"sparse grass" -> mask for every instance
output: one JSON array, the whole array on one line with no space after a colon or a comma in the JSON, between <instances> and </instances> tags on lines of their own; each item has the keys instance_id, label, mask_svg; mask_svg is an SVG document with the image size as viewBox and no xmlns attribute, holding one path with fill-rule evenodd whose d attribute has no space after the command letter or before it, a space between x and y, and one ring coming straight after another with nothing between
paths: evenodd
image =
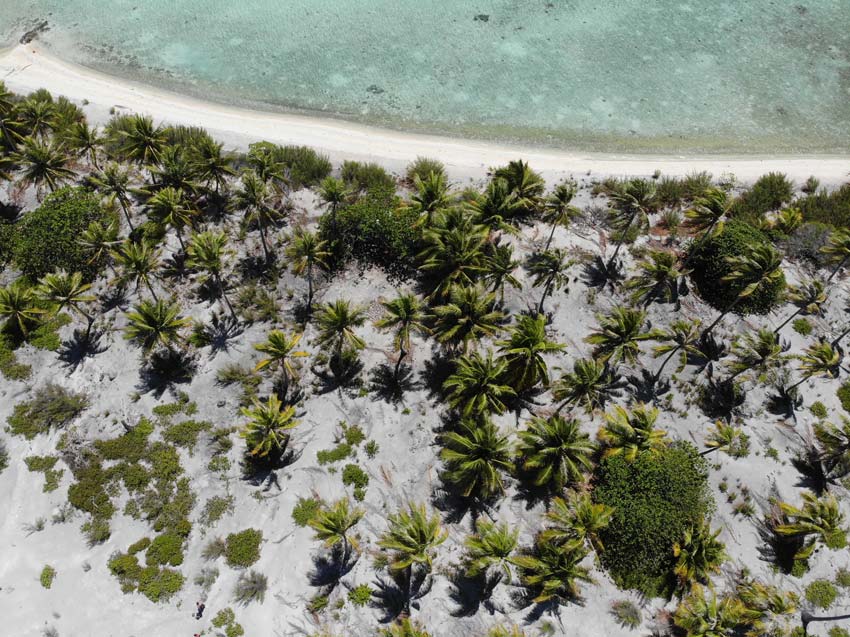
<instances>
[{"instance_id":1,"label":"sparse grass","mask_svg":"<svg viewBox=\"0 0 850 637\"><path fill-rule=\"evenodd\" d=\"M844 568L840 568L836 573L835 582L837 585L846 588L850 587L850 569Z\"/></svg>"},{"instance_id":2,"label":"sparse grass","mask_svg":"<svg viewBox=\"0 0 850 637\"><path fill-rule=\"evenodd\" d=\"M821 420L826 419L828 415L827 407L820 401L815 401L809 408L812 415Z\"/></svg>"},{"instance_id":3,"label":"sparse grass","mask_svg":"<svg viewBox=\"0 0 850 637\"><path fill-rule=\"evenodd\" d=\"M79 415L88 405L88 399L84 394L80 394L69 391L57 384L49 383L35 391L31 399L19 403L14 407L13 414L7 419L12 434L21 435L28 439L32 439L39 434L63 427Z\"/></svg>"},{"instance_id":4,"label":"sparse grass","mask_svg":"<svg viewBox=\"0 0 850 637\"><path fill-rule=\"evenodd\" d=\"M805 318L795 319L792 323L792 329L798 334L803 336L807 336L811 334L813 330L813 326L809 320Z\"/></svg>"},{"instance_id":5,"label":"sparse grass","mask_svg":"<svg viewBox=\"0 0 850 637\"><path fill-rule=\"evenodd\" d=\"M837 396L843 409L850 414L850 381L844 381L837 391Z\"/></svg>"},{"instance_id":6,"label":"sparse grass","mask_svg":"<svg viewBox=\"0 0 850 637\"><path fill-rule=\"evenodd\" d=\"M642 622L642 613L640 609L635 603L628 600L616 600L611 605L611 613L619 625L625 628L634 630L640 626Z\"/></svg>"},{"instance_id":7,"label":"sparse grass","mask_svg":"<svg viewBox=\"0 0 850 637\"><path fill-rule=\"evenodd\" d=\"M267 589L267 577L261 573L251 570L241 574L234 589L234 598L239 604L246 605L251 602L256 601L262 603Z\"/></svg>"},{"instance_id":8,"label":"sparse grass","mask_svg":"<svg viewBox=\"0 0 850 637\"><path fill-rule=\"evenodd\" d=\"M341 461L353 455L353 450L351 445L347 443L341 443L332 449L328 450L321 450L317 451L317 460L319 465L325 465Z\"/></svg>"},{"instance_id":9,"label":"sparse grass","mask_svg":"<svg viewBox=\"0 0 850 637\"><path fill-rule=\"evenodd\" d=\"M206 421L186 420L168 426L163 432L163 439L168 442L177 446L187 448L191 456L193 452L200 434L205 431L209 431L212 427L211 423Z\"/></svg>"},{"instance_id":10,"label":"sparse grass","mask_svg":"<svg viewBox=\"0 0 850 637\"><path fill-rule=\"evenodd\" d=\"M201 513L200 522L206 526L211 526L220 520L225 514L234 512L234 499L232 495L227 496L214 496L207 501Z\"/></svg>"}]
</instances>

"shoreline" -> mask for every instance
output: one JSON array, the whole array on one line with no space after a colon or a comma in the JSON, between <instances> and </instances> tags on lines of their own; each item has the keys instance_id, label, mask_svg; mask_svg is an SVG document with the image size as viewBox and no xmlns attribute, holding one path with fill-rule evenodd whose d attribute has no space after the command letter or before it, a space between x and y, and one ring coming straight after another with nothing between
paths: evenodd
<instances>
[{"instance_id":1,"label":"shoreline","mask_svg":"<svg viewBox=\"0 0 850 637\"><path fill-rule=\"evenodd\" d=\"M707 171L716 176L732 172L740 181L751 182L769 171L783 172L792 180L802 182L813 174L825 185L835 186L847 181L850 170L850 152L845 156L826 155L802 156L737 156L637 155L564 151L396 131L335 119L253 110L206 101L109 75L64 61L49 53L37 41L0 51L0 79L14 92L26 94L42 87L77 103L87 102L83 108L94 123L102 124L109 119L111 110L146 114L158 122L202 127L230 148L243 150L252 142L264 140L276 143L308 146L328 155L335 164L345 159L376 162L395 172L402 173L406 165L418 156L432 157L445 163L449 176L457 180L484 178L489 168L520 157L549 180L571 176L649 176L658 171L665 175L680 177L692 172Z\"/></svg>"}]
</instances>

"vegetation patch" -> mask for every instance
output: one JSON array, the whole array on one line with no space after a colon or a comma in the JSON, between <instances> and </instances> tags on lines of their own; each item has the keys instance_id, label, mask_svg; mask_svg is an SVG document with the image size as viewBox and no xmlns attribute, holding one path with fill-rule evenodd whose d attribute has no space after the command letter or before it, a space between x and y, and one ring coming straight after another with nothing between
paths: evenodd
<instances>
[{"instance_id":1,"label":"vegetation patch","mask_svg":"<svg viewBox=\"0 0 850 637\"><path fill-rule=\"evenodd\" d=\"M262 541L263 535L261 531L254 529L247 529L237 533L229 534L226 539L225 558L229 567L246 568L256 563L260 556L260 545Z\"/></svg>"},{"instance_id":2,"label":"vegetation patch","mask_svg":"<svg viewBox=\"0 0 850 637\"><path fill-rule=\"evenodd\" d=\"M237 623L234 611L231 608L227 607L217 613L212 620L213 627L223 630L225 637L239 637L244 634L244 630L241 625Z\"/></svg>"},{"instance_id":3,"label":"vegetation patch","mask_svg":"<svg viewBox=\"0 0 850 637\"><path fill-rule=\"evenodd\" d=\"M837 396L843 409L850 414L850 381L844 381L837 391Z\"/></svg>"},{"instance_id":4,"label":"vegetation patch","mask_svg":"<svg viewBox=\"0 0 850 637\"><path fill-rule=\"evenodd\" d=\"M56 574L56 570L50 565L45 565L40 574L40 582L42 586L46 589L50 589L55 578Z\"/></svg>"},{"instance_id":5,"label":"vegetation patch","mask_svg":"<svg viewBox=\"0 0 850 637\"><path fill-rule=\"evenodd\" d=\"M232 513L234 509L234 499L232 495L226 496L214 496L207 501L201 513L200 518L201 523L207 526L212 526L222 518L225 514Z\"/></svg>"},{"instance_id":6,"label":"vegetation patch","mask_svg":"<svg viewBox=\"0 0 850 637\"><path fill-rule=\"evenodd\" d=\"M28 439L33 439L36 435L47 432L51 429L61 428L76 418L88 405L88 400L85 395L72 392L57 384L49 383L35 391L31 399L18 403L14 408L13 413L8 419L8 424L12 433L23 436Z\"/></svg>"},{"instance_id":7,"label":"vegetation patch","mask_svg":"<svg viewBox=\"0 0 850 637\"><path fill-rule=\"evenodd\" d=\"M45 480L43 487L43 492L51 492L57 489L62 476L65 470L56 470L54 467L59 458L55 456L31 456L24 459L25 463L30 471L43 473Z\"/></svg>"},{"instance_id":8,"label":"vegetation patch","mask_svg":"<svg viewBox=\"0 0 850 637\"><path fill-rule=\"evenodd\" d=\"M806 600L818 608L823 609L828 609L834 602L838 595L838 591L832 583L826 580L815 580L806 587L805 594Z\"/></svg>"},{"instance_id":9,"label":"vegetation patch","mask_svg":"<svg viewBox=\"0 0 850 637\"><path fill-rule=\"evenodd\" d=\"M296 504L293 508L292 517L296 525L300 527L306 527L320 509L322 505L322 501L314 497L312 498L299 498Z\"/></svg>"}]
</instances>

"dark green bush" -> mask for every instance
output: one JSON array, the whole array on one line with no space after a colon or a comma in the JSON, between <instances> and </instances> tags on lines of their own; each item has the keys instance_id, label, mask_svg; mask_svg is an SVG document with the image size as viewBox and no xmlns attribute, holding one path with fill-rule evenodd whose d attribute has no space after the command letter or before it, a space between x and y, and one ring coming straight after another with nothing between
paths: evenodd
<instances>
[{"instance_id":1,"label":"dark green bush","mask_svg":"<svg viewBox=\"0 0 850 637\"><path fill-rule=\"evenodd\" d=\"M90 513L94 516L107 519L111 518L115 510L109 495L105 490L109 480L109 474L104 469L99 458L90 456L87 461L74 469L74 475L76 482L70 485L68 491L68 501L76 508Z\"/></svg>"},{"instance_id":2,"label":"dark green bush","mask_svg":"<svg viewBox=\"0 0 850 637\"><path fill-rule=\"evenodd\" d=\"M817 267L824 267L827 263L827 256L821 252L821 248L827 244L832 230L828 225L817 222L807 222L802 225L782 242L782 248L787 257L798 260L807 262Z\"/></svg>"},{"instance_id":3,"label":"dark green bush","mask_svg":"<svg viewBox=\"0 0 850 637\"><path fill-rule=\"evenodd\" d=\"M8 467L9 460L9 456L5 441L0 438L0 474Z\"/></svg>"},{"instance_id":4,"label":"dark green bush","mask_svg":"<svg viewBox=\"0 0 850 637\"><path fill-rule=\"evenodd\" d=\"M184 539L180 536L172 533L164 533L154 538L147 549L146 554L146 561L148 565L165 565L178 566L183 563L184 558L182 548Z\"/></svg>"},{"instance_id":5,"label":"dark green bush","mask_svg":"<svg viewBox=\"0 0 850 637\"><path fill-rule=\"evenodd\" d=\"M600 535L605 549L601 556L602 563L620 587L636 589L650 596L668 593L674 562L673 547L688 526L702 522L714 507L707 483L708 474L707 463L690 443L676 442L656 456L644 452L632 463L620 455L603 460L597 469L596 486L593 492L593 500L615 508L610 524Z\"/></svg>"},{"instance_id":6,"label":"dark green bush","mask_svg":"<svg viewBox=\"0 0 850 637\"><path fill-rule=\"evenodd\" d=\"M39 208L25 215L16 226L13 239L13 260L25 275L34 280L57 269L64 269L69 272L80 271L89 280L97 275L104 264L100 262L90 262L90 257L78 242L80 234L87 229L91 222L106 222L109 214L104 211L96 194L80 187L67 187L50 194Z\"/></svg>"},{"instance_id":7,"label":"dark green bush","mask_svg":"<svg viewBox=\"0 0 850 637\"><path fill-rule=\"evenodd\" d=\"M394 178L381 166L375 163L366 163L348 160L343 163L341 170L341 177L351 188L363 191L378 190L385 190L394 193L396 188L396 183Z\"/></svg>"},{"instance_id":8,"label":"dark green bush","mask_svg":"<svg viewBox=\"0 0 850 637\"><path fill-rule=\"evenodd\" d=\"M139 577L138 590L152 601L157 602L167 600L175 594L182 588L184 581L183 575L179 572L172 569L150 566L141 570Z\"/></svg>"},{"instance_id":9,"label":"dark green bush","mask_svg":"<svg viewBox=\"0 0 850 637\"><path fill-rule=\"evenodd\" d=\"M313 149L305 146L283 146L280 151L281 162L286 168L290 182L291 188L296 189L315 186L331 174L332 168L331 163L327 157L318 153Z\"/></svg>"},{"instance_id":10,"label":"dark green bush","mask_svg":"<svg viewBox=\"0 0 850 637\"><path fill-rule=\"evenodd\" d=\"M783 173L768 173L757 180L752 187L744 192L734 204L732 214L743 221L754 223L758 222L766 212L777 210L794 198L794 186Z\"/></svg>"},{"instance_id":11,"label":"dark green bush","mask_svg":"<svg viewBox=\"0 0 850 637\"><path fill-rule=\"evenodd\" d=\"M151 541L149 537L145 537L130 545L128 549L128 554L134 555L146 549L151 545Z\"/></svg>"},{"instance_id":12,"label":"dark green bush","mask_svg":"<svg viewBox=\"0 0 850 637\"><path fill-rule=\"evenodd\" d=\"M261 531L254 529L247 529L238 533L229 534L226 539L225 557L228 564L232 567L238 567L245 568L255 563L260 558L260 546L263 536Z\"/></svg>"},{"instance_id":13,"label":"dark green bush","mask_svg":"<svg viewBox=\"0 0 850 637\"><path fill-rule=\"evenodd\" d=\"M690 260L691 276L701 297L715 308L721 311L725 310L734 302L744 285L728 283L722 280L732 269L726 258L743 254L753 245L770 243L768 239L760 230L741 222L733 220L728 223L720 234L705 241L694 245L691 249ZM784 276L780 281L769 287L760 287L758 291L736 305L735 312L742 315L767 313L780 302L785 286Z\"/></svg>"},{"instance_id":14,"label":"dark green bush","mask_svg":"<svg viewBox=\"0 0 850 637\"><path fill-rule=\"evenodd\" d=\"M50 383L38 389L30 400L21 402L14 406L13 414L7 420L12 433L31 439L37 435L48 431L52 428L61 428L78 416L88 405L87 396L69 391L58 385Z\"/></svg>"},{"instance_id":15,"label":"dark green bush","mask_svg":"<svg viewBox=\"0 0 850 637\"><path fill-rule=\"evenodd\" d=\"M837 396L843 408L846 412L850 413L850 381L844 381L837 391Z\"/></svg>"}]
</instances>

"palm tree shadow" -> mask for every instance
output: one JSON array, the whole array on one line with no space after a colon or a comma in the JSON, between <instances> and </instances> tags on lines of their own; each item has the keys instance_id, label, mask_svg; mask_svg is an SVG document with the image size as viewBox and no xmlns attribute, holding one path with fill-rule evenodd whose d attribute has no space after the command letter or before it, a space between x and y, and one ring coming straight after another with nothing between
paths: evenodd
<instances>
[{"instance_id":1,"label":"palm tree shadow","mask_svg":"<svg viewBox=\"0 0 850 637\"><path fill-rule=\"evenodd\" d=\"M267 262L262 255L257 256L249 254L239 260L236 266L236 270L244 280L259 279L270 281L276 279L278 273L275 267L275 259L274 254L270 254L270 260Z\"/></svg>"},{"instance_id":2,"label":"palm tree shadow","mask_svg":"<svg viewBox=\"0 0 850 637\"><path fill-rule=\"evenodd\" d=\"M628 375L629 391L637 401L644 403L654 403L660 397L668 393L671 386L669 380L656 378L655 374L646 369L642 369L640 376L636 375Z\"/></svg>"},{"instance_id":3,"label":"palm tree shadow","mask_svg":"<svg viewBox=\"0 0 850 637\"><path fill-rule=\"evenodd\" d=\"M476 616L488 594L487 579L483 574L475 577L468 576L460 569L449 579L451 588L449 592L449 598L458 606L450 612L451 616L459 618Z\"/></svg>"},{"instance_id":4,"label":"palm tree shadow","mask_svg":"<svg viewBox=\"0 0 850 637\"><path fill-rule=\"evenodd\" d=\"M364 366L356 351L346 350L340 355L332 355L326 367L319 367L315 366L311 368L314 374L321 381L320 393L327 393L352 386L362 371Z\"/></svg>"},{"instance_id":5,"label":"palm tree shadow","mask_svg":"<svg viewBox=\"0 0 850 637\"><path fill-rule=\"evenodd\" d=\"M128 302L127 296L128 292L126 285L120 284L109 285L100 298L104 313L117 308L122 310L127 308Z\"/></svg>"},{"instance_id":6,"label":"palm tree shadow","mask_svg":"<svg viewBox=\"0 0 850 637\"><path fill-rule=\"evenodd\" d=\"M160 350L152 353L142 366L140 370L140 379L137 389L143 393L152 392L156 397L160 397L165 391L175 385L189 383L197 370L197 360L188 352L173 350Z\"/></svg>"},{"instance_id":7,"label":"palm tree shadow","mask_svg":"<svg viewBox=\"0 0 850 637\"><path fill-rule=\"evenodd\" d=\"M212 314L210 322L203 325L200 329L204 342L210 347L212 359L219 353L229 351L231 342L241 335L245 330L236 319L229 314L220 314L216 312Z\"/></svg>"},{"instance_id":8,"label":"palm tree shadow","mask_svg":"<svg viewBox=\"0 0 850 637\"><path fill-rule=\"evenodd\" d=\"M710 377L707 383L699 387L699 405L705 415L712 419L721 418L729 422L734 414L739 412L746 399L746 394L737 382L716 381Z\"/></svg>"},{"instance_id":9,"label":"palm tree shadow","mask_svg":"<svg viewBox=\"0 0 850 637\"><path fill-rule=\"evenodd\" d=\"M329 551L322 552L313 556L313 570L308 573L308 580L311 586L325 588L323 594L327 595L338 586L342 578L352 570L358 561L358 557L351 553L344 555L341 544L337 544Z\"/></svg>"},{"instance_id":10,"label":"palm tree shadow","mask_svg":"<svg viewBox=\"0 0 850 637\"><path fill-rule=\"evenodd\" d=\"M808 442L799 448L791 460L791 464L800 474L800 479L795 486L811 490L819 497L827 490L830 484L834 482L827 474L826 468L821 460L819 448Z\"/></svg>"},{"instance_id":11,"label":"palm tree shadow","mask_svg":"<svg viewBox=\"0 0 850 637\"><path fill-rule=\"evenodd\" d=\"M445 382L455 369L454 357L448 355L443 352L439 352L430 359L425 361L423 370L420 374L423 386L428 390L428 399L439 401L444 397L443 386Z\"/></svg>"},{"instance_id":12,"label":"palm tree shadow","mask_svg":"<svg viewBox=\"0 0 850 637\"><path fill-rule=\"evenodd\" d=\"M369 374L370 390L377 395L380 399L392 404L397 404L402 401L405 392L417 389L419 385L414 378L411 366L404 364L400 365L398 377L395 373L394 368L386 363L382 363L373 369Z\"/></svg>"},{"instance_id":13,"label":"palm tree shadow","mask_svg":"<svg viewBox=\"0 0 850 637\"><path fill-rule=\"evenodd\" d=\"M102 343L103 331L93 328L89 331L77 328L75 329L71 338L63 341L58 352L59 358L65 365L73 371L80 365L85 358L95 356L107 350L107 346Z\"/></svg>"},{"instance_id":14,"label":"palm tree shadow","mask_svg":"<svg viewBox=\"0 0 850 637\"><path fill-rule=\"evenodd\" d=\"M183 249L178 249L167 258L164 261L160 270L162 276L171 279L184 279L190 272L186 262L188 258L186 253Z\"/></svg>"},{"instance_id":15,"label":"palm tree shadow","mask_svg":"<svg viewBox=\"0 0 850 637\"><path fill-rule=\"evenodd\" d=\"M511 593L511 599L514 606L518 609L529 609L523 619L526 624L532 624L538 621L546 614L560 617L561 606L557 601L537 602L534 601L534 595L529 591L525 589L519 589Z\"/></svg>"},{"instance_id":16,"label":"palm tree shadow","mask_svg":"<svg viewBox=\"0 0 850 637\"><path fill-rule=\"evenodd\" d=\"M622 261L618 260L612 263L605 260L597 254L593 259L585 264L582 275L582 280L588 287L601 289L607 286L614 287L625 278Z\"/></svg>"},{"instance_id":17,"label":"palm tree shadow","mask_svg":"<svg viewBox=\"0 0 850 637\"><path fill-rule=\"evenodd\" d=\"M277 471L294 463L300 458L302 452L287 448L279 458L272 461L265 458L255 458L246 453L242 460L241 465L242 476L244 480L253 486L262 487L264 492L269 492L274 486L278 491L282 490L277 477Z\"/></svg>"},{"instance_id":18,"label":"palm tree shadow","mask_svg":"<svg viewBox=\"0 0 850 637\"><path fill-rule=\"evenodd\" d=\"M430 592L433 581L429 573L415 568L411 575L409 601L406 597L404 583L404 574L400 572L390 572L389 578L378 575L375 580L377 589L373 595L376 607L380 608L383 612L379 619L380 623L389 623L396 619L405 611L408 600L412 608L419 608L417 601L422 598Z\"/></svg>"}]
</instances>

